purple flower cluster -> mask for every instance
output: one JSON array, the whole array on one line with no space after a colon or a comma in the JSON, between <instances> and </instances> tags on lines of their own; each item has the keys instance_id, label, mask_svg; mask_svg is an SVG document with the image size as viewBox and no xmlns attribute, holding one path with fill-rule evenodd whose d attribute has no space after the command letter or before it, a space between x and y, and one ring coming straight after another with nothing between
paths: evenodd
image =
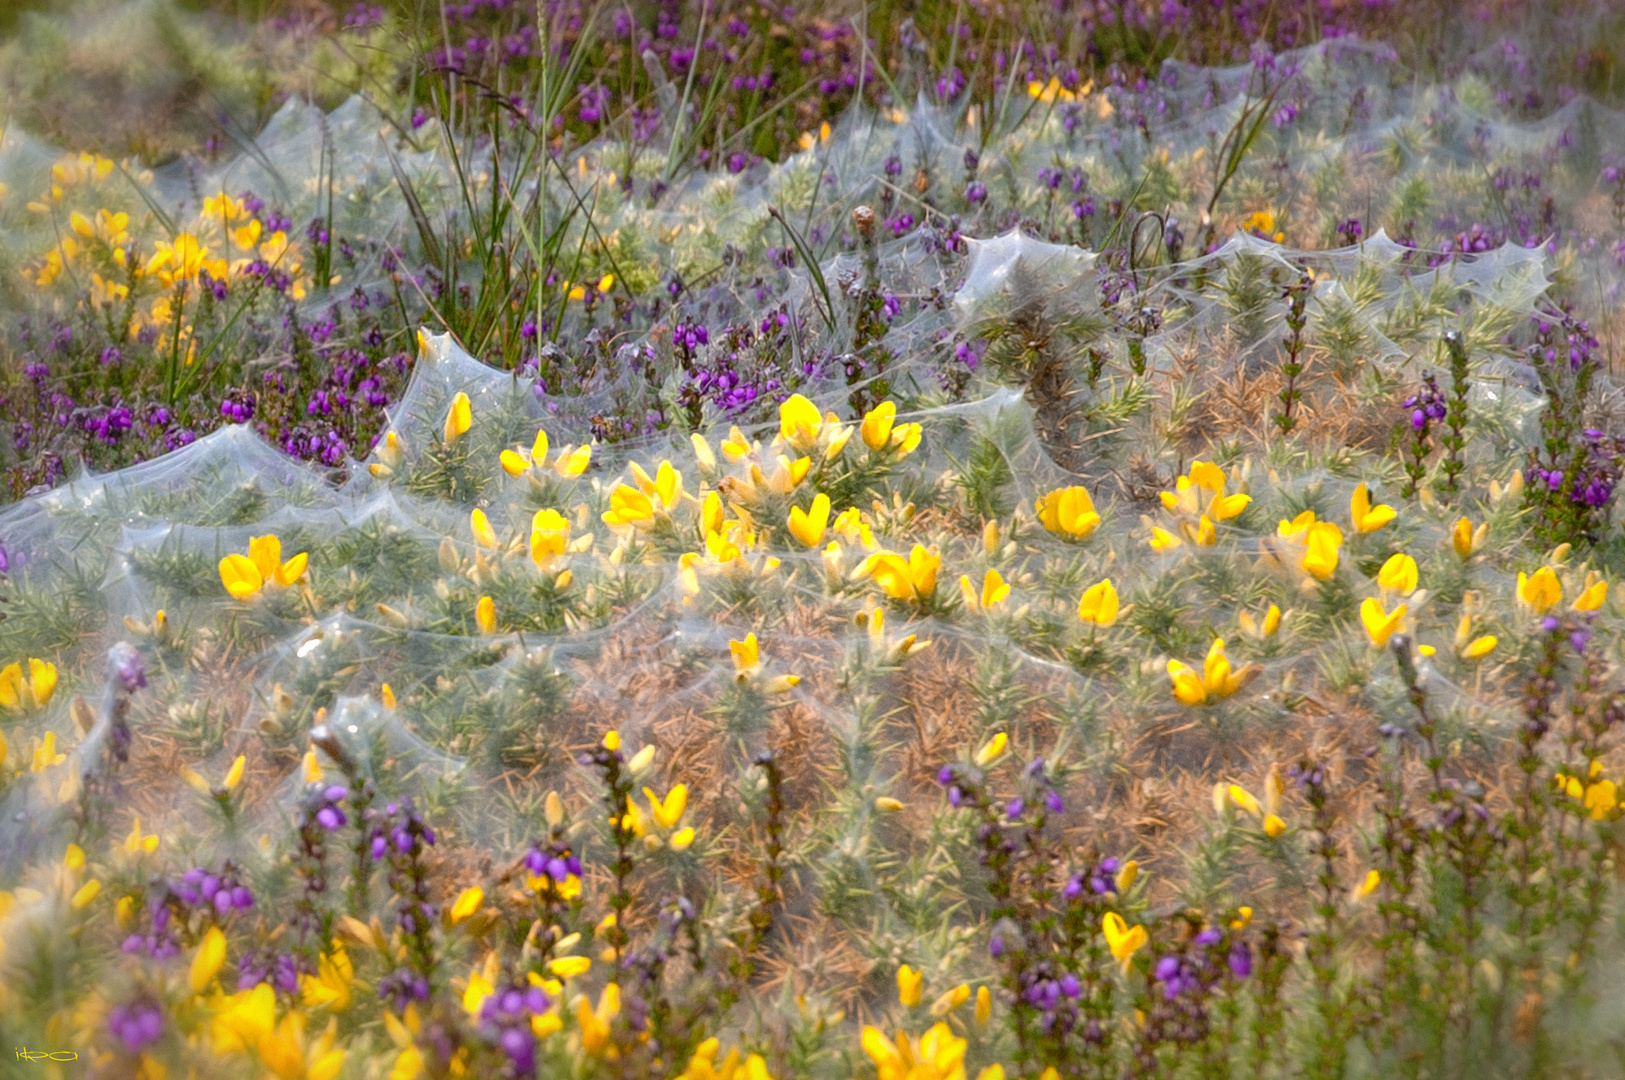
<instances>
[{"instance_id":1,"label":"purple flower cluster","mask_svg":"<svg viewBox=\"0 0 1625 1080\"><path fill-rule=\"evenodd\" d=\"M580 85L578 89L580 103L578 115L583 124L596 125L606 116L611 97L610 91L602 86Z\"/></svg>"},{"instance_id":2,"label":"purple flower cluster","mask_svg":"<svg viewBox=\"0 0 1625 1080\"><path fill-rule=\"evenodd\" d=\"M127 695L147 686L145 663L138 650L124 642L110 652L110 666L122 692Z\"/></svg>"},{"instance_id":3,"label":"purple flower cluster","mask_svg":"<svg viewBox=\"0 0 1625 1080\"><path fill-rule=\"evenodd\" d=\"M1076 900L1084 897L1086 893L1092 896L1115 895L1117 891L1115 878L1122 865L1116 857L1106 857L1091 867L1082 870L1072 876L1062 892L1068 900Z\"/></svg>"},{"instance_id":4,"label":"purple flower cluster","mask_svg":"<svg viewBox=\"0 0 1625 1080\"><path fill-rule=\"evenodd\" d=\"M115 1005L109 1012L108 1025L110 1033L121 1043L124 1051L130 1055L136 1055L161 1039L164 1027L164 1016L160 1004L147 999L139 999L131 1003Z\"/></svg>"},{"instance_id":5,"label":"purple flower cluster","mask_svg":"<svg viewBox=\"0 0 1625 1080\"><path fill-rule=\"evenodd\" d=\"M142 953L155 960L162 960L178 954L182 950L173 925L173 912L167 904L159 904L151 908L148 930L144 933L132 933L125 940L122 947L123 952L130 954Z\"/></svg>"},{"instance_id":6,"label":"purple flower cluster","mask_svg":"<svg viewBox=\"0 0 1625 1080\"><path fill-rule=\"evenodd\" d=\"M433 972L437 962L429 935L438 910L430 901L429 871L423 860L427 849L435 843L435 833L418 812L409 798L387 803L382 813L371 811L369 849L374 861L388 861L388 884L395 899L396 923L407 938L413 969L427 980Z\"/></svg>"},{"instance_id":7,"label":"purple flower cluster","mask_svg":"<svg viewBox=\"0 0 1625 1080\"><path fill-rule=\"evenodd\" d=\"M231 391L221 400L220 411L222 416L227 422L240 424L246 423L253 418L255 406L255 398L252 393L244 391Z\"/></svg>"},{"instance_id":8,"label":"purple flower cluster","mask_svg":"<svg viewBox=\"0 0 1625 1080\"><path fill-rule=\"evenodd\" d=\"M407 1006L415 1002L426 1002L430 996L430 986L427 978L411 968L402 966L381 977L377 984L376 991L380 1000L388 1001L392 1009L398 1013L404 1012Z\"/></svg>"},{"instance_id":9,"label":"purple flower cluster","mask_svg":"<svg viewBox=\"0 0 1625 1080\"><path fill-rule=\"evenodd\" d=\"M421 854L427 846L435 844L435 833L416 812L409 799L387 804L385 808L386 821L376 826L370 841L372 857L380 862L393 856L409 856Z\"/></svg>"},{"instance_id":10,"label":"purple flower cluster","mask_svg":"<svg viewBox=\"0 0 1625 1080\"><path fill-rule=\"evenodd\" d=\"M312 785L312 792L306 801L314 807L313 819L323 828L330 832L335 831L347 824L348 820L341 803L349 797L349 789L340 785Z\"/></svg>"},{"instance_id":11,"label":"purple flower cluster","mask_svg":"<svg viewBox=\"0 0 1625 1080\"><path fill-rule=\"evenodd\" d=\"M287 995L298 992L301 975L314 974L314 969L307 958L297 953L277 953L273 951L262 951L246 955L238 962L239 978L237 985L238 991L251 989L262 983L269 983L275 991Z\"/></svg>"},{"instance_id":12,"label":"purple flower cluster","mask_svg":"<svg viewBox=\"0 0 1625 1080\"><path fill-rule=\"evenodd\" d=\"M482 1038L499 1048L507 1059L509 1069L513 1077L534 1076L536 1040L530 1025L531 1017L547 1012L553 1002L539 986L510 984L497 989L484 1000L479 1011L478 1022Z\"/></svg>"},{"instance_id":13,"label":"purple flower cluster","mask_svg":"<svg viewBox=\"0 0 1625 1080\"><path fill-rule=\"evenodd\" d=\"M1080 1017L1078 1001L1082 993L1082 984L1074 973L1061 971L1050 960L1040 960L1021 972L1019 976L1019 995L1022 1001L1038 1012L1038 1027L1047 1037L1063 1037L1077 1027Z\"/></svg>"},{"instance_id":14,"label":"purple flower cluster","mask_svg":"<svg viewBox=\"0 0 1625 1080\"><path fill-rule=\"evenodd\" d=\"M1574 505L1594 509L1605 507L1611 502L1621 474L1621 463L1625 458L1625 447L1620 440L1595 429L1586 429L1583 433L1583 459L1567 489L1567 497ZM1565 468L1544 468L1537 461L1526 469L1526 481L1553 492L1562 491L1565 480Z\"/></svg>"},{"instance_id":15,"label":"purple flower cluster","mask_svg":"<svg viewBox=\"0 0 1625 1080\"><path fill-rule=\"evenodd\" d=\"M672 334L672 346L681 351L690 359L700 347L709 344L708 330L703 324L684 321L680 321L674 327Z\"/></svg>"},{"instance_id":16,"label":"purple flower cluster","mask_svg":"<svg viewBox=\"0 0 1625 1080\"><path fill-rule=\"evenodd\" d=\"M1215 928L1207 928L1196 934L1187 950L1162 956L1152 968L1152 980L1161 984L1164 998L1169 1001L1183 993L1204 993L1210 986L1216 973L1208 955L1212 947L1221 944L1225 935ZM1237 942L1227 955L1227 968L1239 978L1247 977L1251 970L1251 953L1244 942Z\"/></svg>"},{"instance_id":17,"label":"purple flower cluster","mask_svg":"<svg viewBox=\"0 0 1625 1080\"><path fill-rule=\"evenodd\" d=\"M249 910L255 906L255 898L251 890L242 881L239 869L229 859L218 873L199 867L190 868L171 888L172 893L186 905L211 907L218 918L235 911Z\"/></svg>"},{"instance_id":18,"label":"purple flower cluster","mask_svg":"<svg viewBox=\"0 0 1625 1080\"><path fill-rule=\"evenodd\" d=\"M1430 424L1441 421L1446 417L1447 403L1437 384L1434 373L1428 373L1423 376L1423 384L1417 393L1406 399L1402 406L1410 412L1410 421L1414 432L1425 433Z\"/></svg>"},{"instance_id":19,"label":"purple flower cluster","mask_svg":"<svg viewBox=\"0 0 1625 1080\"><path fill-rule=\"evenodd\" d=\"M1209 927L1196 932L1180 949L1160 956L1152 965L1151 979L1162 991L1154 996L1146 1017L1144 1031L1147 1042L1198 1043L1206 1037L1210 1028L1208 1001L1214 991L1222 985L1249 978L1252 971L1251 947L1237 936L1233 938L1220 929Z\"/></svg>"},{"instance_id":20,"label":"purple flower cluster","mask_svg":"<svg viewBox=\"0 0 1625 1080\"><path fill-rule=\"evenodd\" d=\"M524 858L525 865L533 876L539 877L546 876L556 883L563 884L571 874L579 878L583 874L582 862L569 846L560 841L551 841L545 844L538 842L532 845Z\"/></svg>"}]
</instances>

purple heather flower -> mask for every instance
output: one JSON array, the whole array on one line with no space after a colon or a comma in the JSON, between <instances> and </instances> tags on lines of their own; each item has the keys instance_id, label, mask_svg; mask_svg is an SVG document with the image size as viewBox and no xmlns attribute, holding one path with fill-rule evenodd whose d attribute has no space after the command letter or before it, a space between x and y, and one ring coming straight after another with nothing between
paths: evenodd
<instances>
[{"instance_id":1,"label":"purple heather flower","mask_svg":"<svg viewBox=\"0 0 1625 1080\"><path fill-rule=\"evenodd\" d=\"M147 1000L139 1000L129 1004L120 1004L113 1007L109 1014L109 1029L112 1035L121 1042L126 1053L136 1055L162 1037L164 1022L163 1010L157 1003Z\"/></svg>"},{"instance_id":2,"label":"purple heather flower","mask_svg":"<svg viewBox=\"0 0 1625 1080\"><path fill-rule=\"evenodd\" d=\"M147 685L144 662L139 652L127 643L120 642L110 653L110 666L124 693L131 694Z\"/></svg>"}]
</instances>

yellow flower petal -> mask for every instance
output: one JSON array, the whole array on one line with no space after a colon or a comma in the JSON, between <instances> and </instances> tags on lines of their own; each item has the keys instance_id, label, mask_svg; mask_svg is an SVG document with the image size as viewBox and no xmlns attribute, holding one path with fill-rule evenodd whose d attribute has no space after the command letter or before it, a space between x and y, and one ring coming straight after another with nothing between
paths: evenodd
<instances>
[{"instance_id":1,"label":"yellow flower petal","mask_svg":"<svg viewBox=\"0 0 1625 1080\"><path fill-rule=\"evenodd\" d=\"M1114 625L1120 612L1119 598L1110 578L1091 586L1083 593L1078 610L1080 620L1104 628Z\"/></svg>"},{"instance_id":2,"label":"yellow flower petal","mask_svg":"<svg viewBox=\"0 0 1625 1080\"><path fill-rule=\"evenodd\" d=\"M476 886L465 889L461 892L451 909L449 917L452 924L456 925L477 913L483 905L484 893L482 888Z\"/></svg>"},{"instance_id":3,"label":"yellow flower petal","mask_svg":"<svg viewBox=\"0 0 1625 1080\"><path fill-rule=\"evenodd\" d=\"M472 423L471 403L467 394L460 391L455 395L446 415L443 427L443 440L449 447L470 430Z\"/></svg>"},{"instance_id":4,"label":"yellow flower petal","mask_svg":"<svg viewBox=\"0 0 1625 1080\"><path fill-rule=\"evenodd\" d=\"M190 969L189 981L193 993L201 993L212 983L225 961L227 944L223 932L217 927L210 927L198 949Z\"/></svg>"},{"instance_id":5,"label":"yellow flower petal","mask_svg":"<svg viewBox=\"0 0 1625 1080\"><path fill-rule=\"evenodd\" d=\"M244 555L233 553L222 559L219 568L222 583L230 595L237 600L246 600L257 594L264 585L264 579L255 563Z\"/></svg>"}]
</instances>

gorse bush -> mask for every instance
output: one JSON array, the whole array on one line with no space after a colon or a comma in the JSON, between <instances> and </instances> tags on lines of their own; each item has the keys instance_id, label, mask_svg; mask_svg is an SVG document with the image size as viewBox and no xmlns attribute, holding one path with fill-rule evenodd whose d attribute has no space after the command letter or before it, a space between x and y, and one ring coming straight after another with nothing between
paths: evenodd
<instances>
[{"instance_id":1,"label":"gorse bush","mask_svg":"<svg viewBox=\"0 0 1625 1080\"><path fill-rule=\"evenodd\" d=\"M1585 17L1551 28L1549 53L1448 51L1444 23L1396 13L1412 67L1325 14L1228 5L1152 16L941 8L824 16L753 8L612 10L486 5L422 13L357 8L314 65L361 50L378 85L330 110L290 101L245 145L155 165L105 149L62 157L13 126L0 143L13 362L7 369L9 503L0 519L0 1021L19 1075L383 1080L458 1076L889 1080L1615 1075L1619 1071L1621 659L1618 393L1611 365L1625 225L1619 114L1584 96L1520 97ZM276 58L308 25L262 22L253 55ZM1607 95L1608 37L1579 71Z\"/></svg>"}]
</instances>

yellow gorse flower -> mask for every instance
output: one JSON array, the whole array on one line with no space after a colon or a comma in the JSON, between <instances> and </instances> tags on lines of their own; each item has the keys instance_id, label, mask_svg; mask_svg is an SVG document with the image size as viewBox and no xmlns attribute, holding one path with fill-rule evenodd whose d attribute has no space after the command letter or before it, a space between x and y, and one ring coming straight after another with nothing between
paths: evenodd
<instances>
[{"instance_id":1,"label":"yellow gorse flower","mask_svg":"<svg viewBox=\"0 0 1625 1080\"><path fill-rule=\"evenodd\" d=\"M734 662L736 680L741 683L752 681L760 674L761 665L758 639L754 633L749 633L744 640L729 640L729 646ZM783 675L765 681L761 687L771 693L780 693L788 690L799 684L801 677L794 675Z\"/></svg>"},{"instance_id":2,"label":"yellow gorse flower","mask_svg":"<svg viewBox=\"0 0 1625 1080\"><path fill-rule=\"evenodd\" d=\"M780 439L804 454L816 446L825 423L825 417L811 401L801 394L794 394L780 404Z\"/></svg>"},{"instance_id":3,"label":"yellow gorse flower","mask_svg":"<svg viewBox=\"0 0 1625 1080\"><path fill-rule=\"evenodd\" d=\"M1402 627L1407 613L1407 605L1402 603L1391 612L1387 612L1379 601L1373 598L1367 598L1362 603L1360 610L1361 622L1373 645L1380 648Z\"/></svg>"},{"instance_id":4,"label":"yellow gorse flower","mask_svg":"<svg viewBox=\"0 0 1625 1080\"><path fill-rule=\"evenodd\" d=\"M1452 545L1457 555L1464 561L1470 558L1483 544L1487 538L1488 522L1481 523L1475 530L1466 516L1457 520L1452 530Z\"/></svg>"},{"instance_id":5,"label":"yellow gorse flower","mask_svg":"<svg viewBox=\"0 0 1625 1080\"><path fill-rule=\"evenodd\" d=\"M954 1035L947 1023L939 1021L915 1042L906 1032L899 1032L895 1040L888 1039L880 1030L872 1026L864 1026L860 1038L860 1045L878 1071L878 1080L965 1080L964 1059L968 1044L966 1039Z\"/></svg>"},{"instance_id":6,"label":"yellow gorse flower","mask_svg":"<svg viewBox=\"0 0 1625 1080\"><path fill-rule=\"evenodd\" d=\"M301 999L306 1008L326 1007L335 1012L347 1011L352 1001L353 965L343 945L335 944L332 952L319 957L317 974L304 974L300 980Z\"/></svg>"},{"instance_id":7,"label":"yellow gorse flower","mask_svg":"<svg viewBox=\"0 0 1625 1080\"><path fill-rule=\"evenodd\" d=\"M217 999L212 1031L215 1048L220 1051L252 1051L273 1076L281 1080L333 1080L343 1068L346 1050L335 1047L338 1033L336 1017L331 1018L322 1035L307 1044L304 1014L295 1008L277 1023L275 994L269 983L260 983L255 988Z\"/></svg>"},{"instance_id":8,"label":"yellow gorse flower","mask_svg":"<svg viewBox=\"0 0 1625 1080\"><path fill-rule=\"evenodd\" d=\"M76 210L69 214L69 227L81 237L115 247L120 247L128 242L129 214L124 212L111 212L105 209L99 209L94 220Z\"/></svg>"},{"instance_id":9,"label":"yellow gorse flower","mask_svg":"<svg viewBox=\"0 0 1625 1080\"><path fill-rule=\"evenodd\" d=\"M1226 653L1224 639L1214 639L1204 661L1203 669L1200 673L1180 661L1171 659L1166 663L1175 698L1188 706L1198 706L1230 696L1243 687L1261 670L1258 664L1248 664L1238 671L1234 670Z\"/></svg>"},{"instance_id":10,"label":"yellow gorse flower","mask_svg":"<svg viewBox=\"0 0 1625 1080\"><path fill-rule=\"evenodd\" d=\"M472 428L472 413L471 402L466 392L459 391L453 398L444 420L442 433L444 442L448 447L454 444Z\"/></svg>"},{"instance_id":11,"label":"yellow gorse flower","mask_svg":"<svg viewBox=\"0 0 1625 1080\"><path fill-rule=\"evenodd\" d=\"M570 524L569 519L555 509L543 509L536 512L532 519L529 538L528 549L531 560L539 569L548 570L555 560L564 554L569 545Z\"/></svg>"},{"instance_id":12,"label":"yellow gorse flower","mask_svg":"<svg viewBox=\"0 0 1625 1080\"><path fill-rule=\"evenodd\" d=\"M942 993L931 1005L930 1012L933 1017L941 1017L965 1004L971 998L971 990L967 984L961 983Z\"/></svg>"},{"instance_id":13,"label":"yellow gorse flower","mask_svg":"<svg viewBox=\"0 0 1625 1080\"><path fill-rule=\"evenodd\" d=\"M123 846L126 853L132 855L137 855L143 853L151 853L157 850L160 841L158 836L153 834L143 835L141 829L139 817L134 817L132 826L132 830L125 840Z\"/></svg>"},{"instance_id":14,"label":"yellow gorse flower","mask_svg":"<svg viewBox=\"0 0 1625 1080\"><path fill-rule=\"evenodd\" d=\"M1419 571L1415 560L1407 554L1397 553L1385 561L1379 572L1377 580L1380 588L1407 597L1416 590L1419 582Z\"/></svg>"},{"instance_id":15,"label":"yellow gorse flower","mask_svg":"<svg viewBox=\"0 0 1625 1080\"><path fill-rule=\"evenodd\" d=\"M1372 505L1367 485L1362 482L1353 491L1350 504L1351 515L1355 529L1360 533L1374 532L1390 522L1396 517L1396 512L1392 507L1385 504Z\"/></svg>"},{"instance_id":16,"label":"yellow gorse flower","mask_svg":"<svg viewBox=\"0 0 1625 1080\"><path fill-rule=\"evenodd\" d=\"M1532 576L1520 571L1517 580L1517 597L1537 614L1543 614L1562 600L1562 586L1555 571L1549 566L1541 566Z\"/></svg>"},{"instance_id":17,"label":"yellow gorse flower","mask_svg":"<svg viewBox=\"0 0 1625 1080\"><path fill-rule=\"evenodd\" d=\"M528 454L512 449L505 449L499 456L499 461L505 472L514 477L521 476L531 469L551 468L559 477L568 479L582 475L591 462L592 447L589 443L576 446L567 443L554 455L551 451L549 439L545 431L539 429Z\"/></svg>"},{"instance_id":18,"label":"yellow gorse flower","mask_svg":"<svg viewBox=\"0 0 1625 1080\"><path fill-rule=\"evenodd\" d=\"M218 195L204 197L201 215L207 220L219 222L223 224L249 216L246 204L241 200L222 191Z\"/></svg>"},{"instance_id":19,"label":"yellow gorse flower","mask_svg":"<svg viewBox=\"0 0 1625 1080\"><path fill-rule=\"evenodd\" d=\"M96 879L91 879L78 888L69 899L70 907L74 910L82 910L95 900L101 891L101 882Z\"/></svg>"},{"instance_id":20,"label":"yellow gorse flower","mask_svg":"<svg viewBox=\"0 0 1625 1080\"><path fill-rule=\"evenodd\" d=\"M871 577L880 589L891 599L919 601L928 600L935 592L937 572L940 566L940 557L916 543L907 559L895 552L882 550L868 556L851 575L855 581Z\"/></svg>"},{"instance_id":21,"label":"yellow gorse flower","mask_svg":"<svg viewBox=\"0 0 1625 1080\"><path fill-rule=\"evenodd\" d=\"M1284 233L1276 229L1276 221L1272 211L1268 209L1253 212L1243 223L1243 230L1250 234L1271 240L1276 243L1282 243L1285 238Z\"/></svg>"},{"instance_id":22,"label":"yellow gorse flower","mask_svg":"<svg viewBox=\"0 0 1625 1080\"><path fill-rule=\"evenodd\" d=\"M246 770L246 755L239 754L234 760L218 788L210 785L208 781L194 770L187 766L182 766L180 771L183 779L200 794L209 797L223 798L232 795L241 784ZM313 765L317 771L315 777L306 776L306 782L315 782L320 780L320 769L315 764L314 751L310 751L307 760L306 773Z\"/></svg>"},{"instance_id":23,"label":"yellow gorse flower","mask_svg":"<svg viewBox=\"0 0 1625 1080\"><path fill-rule=\"evenodd\" d=\"M47 768L60 764L66 760L66 754L57 751L55 731L46 731L32 755L31 772L40 772Z\"/></svg>"},{"instance_id":24,"label":"yellow gorse flower","mask_svg":"<svg viewBox=\"0 0 1625 1080\"><path fill-rule=\"evenodd\" d=\"M35 658L28 658L27 663L28 669L25 677L21 663L10 663L0 670L0 705L8 709L23 710L43 707L52 699L58 682L58 674L54 664Z\"/></svg>"},{"instance_id":25,"label":"yellow gorse flower","mask_svg":"<svg viewBox=\"0 0 1625 1080\"><path fill-rule=\"evenodd\" d=\"M719 1065L716 1060L720 1047L719 1039L713 1037L706 1040L697 1047L685 1071L677 1076L676 1080L773 1080L766 1067L765 1059L756 1053L742 1059L738 1049L732 1047Z\"/></svg>"},{"instance_id":26,"label":"yellow gorse flower","mask_svg":"<svg viewBox=\"0 0 1625 1080\"><path fill-rule=\"evenodd\" d=\"M1036 510L1039 520L1050 532L1068 539L1086 539L1093 534L1102 521L1088 490L1080 485L1052 491L1036 500Z\"/></svg>"},{"instance_id":27,"label":"yellow gorse flower","mask_svg":"<svg viewBox=\"0 0 1625 1080\"><path fill-rule=\"evenodd\" d=\"M489 549L497 549L501 546L485 512L481 509L476 508L471 511L470 520L471 531L477 546Z\"/></svg>"},{"instance_id":28,"label":"yellow gorse flower","mask_svg":"<svg viewBox=\"0 0 1625 1080\"><path fill-rule=\"evenodd\" d=\"M679 783L673 787L663 799L656 795L652 789L644 786L643 793L649 802L654 819L660 827L669 829L675 827L681 818L687 804L688 791L686 785Z\"/></svg>"},{"instance_id":29,"label":"yellow gorse flower","mask_svg":"<svg viewBox=\"0 0 1625 1080\"><path fill-rule=\"evenodd\" d=\"M657 514L669 514L684 498L683 476L669 461L662 460L653 476L634 461L630 467L636 487L621 485L611 493L610 510L602 514L602 520L613 527L634 526L639 523L652 520Z\"/></svg>"},{"instance_id":30,"label":"yellow gorse flower","mask_svg":"<svg viewBox=\"0 0 1625 1080\"><path fill-rule=\"evenodd\" d=\"M1134 954L1148 943L1148 934L1143 925L1136 925L1130 929L1120 914L1116 912L1108 912L1103 916L1102 929L1112 955L1117 959L1122 970L1126 974L1131 964Z\"/></svg>"},{"instance_id":31,"label":"yellow gorse flower","mask_svg":"<svg viewBox=\"0 0 1625 1080\"><path fill-rule=\"evenodd\" d=\"M161 242L155 243L155 251L140 271L145 276L154 276L168 288L179 283L195 281L206 270L214 279L225 280L228 276L228 268L225 259L210 258L208 250L193 234L183 232L177 235L172 243Z\"/></svg>"},{"instance_id":32,"label":"yellow gorse flower","mask_svg":"<svg viewBox=\"0 0 1625 1080\"><path fill-rule=\"evenodd\" d=\"M565 293L570 300L577 301L585 301L591 290L598 295L605 295L613 288L615 280L614 273L605 273L595 282L573 283L567 278L560 279L559 284L560 290Z\"/></svg>"},{"instance_id":33,"label":"yellow gorse flower","mask_svg":"<svg viewBox=\"0 0 1625 1080\"><path fill-rule=\"evenodd\" d=\"M1195 545L1203 547L1211 547L1217 543L1217 534L1216 527L1211 519L1204 513L1195 523L1185 520L1180 522L1180 528L1183 535Z\"/></svg>"},{"instance_id":34,"label":"yellow gorse flower","mask_svg":"<svg viewBox=\"0 0 1625 1080\"><path fill-rule=\"evenodd\" d=\"M906 1008L911 1008L919 1005L922 997L923 981L923 972L904 964L899 967L896 974L899 1002Z\"/></svg>"},{"instance_id":35,"label":"yellow gorse flower","mask_svg":"<svg viewBox=\"0 0 1625 1080\"><path fill-rule=\"evenodd\" d=\"M742 640L729 640L729 646L738 675L746 675L758 669L760 664L759 645L756 635L752 632Z\"/></svg>"},{"instance_id":36,"label":"yellow gorse flower","mask_svg":"<svg viewBox=\"0 0 1625 1080\"><path fill-rule=\"evenodd\" d=\"M683 478L681 472L675 468L669 460L661 460L653 477L636 462L630 463L630 470L639 490L652 498L658 498L661 506L667 510L675 508L682 499L684 492Z\"/></svg>"},{"instance_id":37,"label":"yellow gorse flower","mask_svg":"<svg viewBox=\"0 0 1625 1080\"><path fill-rule=\"evenodd\" d=\"M1620 804L1620 788L1614 781L1600 777L1603 767L1601 761L1593 759L1589 765L1587 778L1582 782L1581 778L1573 775L1555 777L1557 785L1571 798L1579 802L1591 820L1600 821L1609 818Z\"/></svg>"},{"instance_id":38,"label":"yellow gorse flower","mask_svg":"<svg viewBox=\"0 0 1625 1080\"><path fill-rule=\"evenodd\" d=\"M789 513L787 527L794 538L808 548L815 547L822 543L830 517L831 505L827 495L821 492L816 494L809 510L804 511L798 506L793 506Z\"/></svg>"},{"instance_id":39,"label":"yellow gorse flower","mask_svg":"<svg viewBox=\"0 0 1625 1080\"><path fill-rule=\"evenodd\" d=\"M884 401L866 413L860 423L861 436L866 446L873 451L888 451L896 453L898 457L906 457L919 447L923 432L922 426L917 423L895 424L897 409L894 402Z\"/></svg>"},{"instance_id":40,"label":"yellow gorse flower","mask_svg":"<svg viewBox=\"0 0 1625 1080\"><path fill-rule=\"evenodd\" d=\"M274 534L260 537L251 537L247 556L235 553L227 555L219 564L219 571L223 585L231 596L239 600L249 600L268 585L291 586L304 575L308 562L308 553L300 552L284 563L281 559L281 542Z\"/></svg>"},{"instance_id":41,"label":"yellow gorse flower","mask_svg":"<svg viewBox=\"0 0 1625 1080\"><path fill-rule=\"evenodd\" d=\"M997 569L990 568L985 572L982 584L979 591L968 575L962 575L959 580L961 592L968 609L988 611L1000 605L1010 594L1011 588Z\"/></svg>"},{"instance_id":42,"label":"yellow gorse flower","mask_svg":"<svg viewBox=\"0 0 1625 1080\"><path fill-rule=\"evenodd\" d=\"M577 1018L583 1050L590 1054L601 1054L607 1049L610 1032L609 1023L620 1013L622 997L617 983L606 983L595 1010L584 996L577 1005Z\"/></svg>"},{"instance_id":43,"label":"yellow gorse flower","mask_svg":"<svg viewBox=\"0 0 1625 1080\"><path fill-rule=\"evenodd\" d=\"M448 919L452 925L457 925L479 912L484 902L484 890L478 886L473 886L463 890L456 899L448 913Z\"/></svg>"},{"instance_id":44,"label":"yellow gorse flower","mask_svg":"<svg viewBox=\"0 0 1625 1080\"><path fill-rule=\"evenodd\" d=\"M1115 624L1120 614L1119 596L1109 578L1088 587L1081 597L1078 612L1079 620L1103 628L1107 628Z\"/></svg>"},{"instance_id":45,"label":"yellow gorse flower","mask_svg":"<svg viewBox=\"0 0 1625 1080\"><path fill-rule=\"evenodd\" d=\"M1193 461L1186 475L1177 478L1175 492L1162 491L1159 498L1166 509L1173 513L1191 517L1207 517L1212 522L1223 522L1237 517L1250 505L1251 496L1241 493L1226 494L1226 475L1220 467L1210 462Z\"/></svg>"},{"instance_id":46,"label":"yellow gorse flower","mask_svg":"<svg viewBox=\"0 0 1625 1080\"><path fill-rule=\"evenodd\" d=\"M192 993L201 993L212 983L225 962L227 949L227 943L223 932L217 927L210 927L200 944L190 967L189 980Z\"/></svg>"},{"instance_id":47,"label":"yellow gorse flower","mask_svg":"<svg viewBox=\"0 0 1625 1080\"><path fill-rule=\"evenodd\" d=\"M1586 584L1571 605L1574 610L1581 612L1597 612L1607 600L1609 586L1607 581L1594 571L1590 571L1587 576Z\"/></svg>"},{"instance_id":48,"label":"yellow gorse flower","mask_svg":"<svg viewBox=\"0 0 1625 1080\"><path fill-rule=\"evenodd\" d=\"M656 512L656 507L650 498L641 491L622 484L611 493L610 502L610 509L602 514L602 519L612 527L638 524L652 519Z\"/></svg>"},{"instance_id":49,"label":"yellow gorse flower","mask_svg":"<svg viewBox=\"0 0 1625 1080\"><path fill-rule=\"evenodd\" d=\"M1051 104L1056 102L1071 103L1076 99L1076 93L1064 87L1059 78L1053 75L1047 83L1029 79L1027 86L1029 97L1046 104Z\"/></svg>"},{"instance_id":50,"label":"yellow gorse flower","mask_svg":"<svg viewBox=\"0 0 1625 1080\"><path fill-rule=\"evenodd\" d=\"M1336 572L1339 562L1339 552L1343 539L1342 529L1334 523L1318 521L1313 510L1306 510L1289 522L1284 520L1279 523L1277 534L1279 538L1302 544L1302 553L1299 560L1300 567L1311 576L1322 581L1329 580Z\"/></svg>"},{"instance_id":51,"label":"yellow gorse flower","mask_svg":"<svg viewBox=\"0 0 1625 1080\"><path fill-rule=\"evenodd\" d=\"M1266 639L1273 636L1278 631L1282 617L1282 612L1278 605L1270 604L1261 620L1255 620L1251 613L1244 610L1237 613L1238 622L1244 634L1257 639Z\"/></svg>"},{"instance_id":52,"label":"yellow gorse flower","mask_svg":"<svg viewBox=\"0 0 1625 1080\"><path fill-rule=\"evenodd\" d=\"M1173 549L1182 546L1183 542L1179 537L1158 526L1150 525L1149 520L1142 518L1144 522L1150 526L1152 534L1148 542L1154 551L1161 552Z\"/></svg>"}]
</instances>

